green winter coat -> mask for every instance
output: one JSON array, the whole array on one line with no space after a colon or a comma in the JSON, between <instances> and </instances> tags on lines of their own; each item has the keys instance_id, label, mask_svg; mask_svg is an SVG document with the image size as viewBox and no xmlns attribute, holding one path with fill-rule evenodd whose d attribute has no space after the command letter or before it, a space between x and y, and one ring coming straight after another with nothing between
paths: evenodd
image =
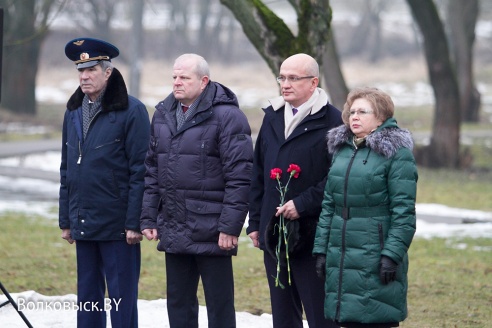
<instances>
[{"instance_id":1,"label":"green winter coat","mask_svg":"<svg viewBox=\"0 0 492 328\"><path fill-rule=\"evenodd\" d=\"M327 136L329 151L333 153L333 161L325 188L321 214L317 228L313 254L326 254L325 317L339 322L384 323L403 321L407 316L407 287L408 257L407 253L416 229L415 203L418 174L415 161L412 153L413 143L410 133L406 130L399 128L393 118L389 118L375 131L367 136L365 144L356 148L353 143L353 133L344 125L330 131ZM383 285L379 278L380 255L388 256L398 264L396 281Z\"/></svg>"}]
</instances>

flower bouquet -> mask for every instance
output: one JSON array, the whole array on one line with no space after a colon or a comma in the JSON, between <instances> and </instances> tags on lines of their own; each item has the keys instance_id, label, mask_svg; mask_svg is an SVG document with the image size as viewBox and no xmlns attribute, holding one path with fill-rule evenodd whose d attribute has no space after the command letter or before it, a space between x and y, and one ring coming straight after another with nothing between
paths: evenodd
<instances>
[{"instance_id":1,"label":"flower bouquet","mask_svg":"<svg viewBox=\"0 0 492 328\"><path fill-rule=\"evenodd\" d=\"M273 234L278 236L276 241L275 250L275 255L277 263L277 274L275 278L275 286L285 288L280 281L279 276L281 267L281 263L283 260L283 255L285 252L285 259L288 275L288 284L291 285L290 265L289 258L289 243L291 232L289 228L289 223L292 223L293 221L285 219L283 214L280 215L273 228ZM298 178L301 171L300 167L295 164L290 164L287 170L289 174L289 178L284 187L280 180L283 171L279 168L273 168L270 172L270 178L276 180L278 185L277 188L280 194L280 207L284 205L289 184L292 178Z\"/></svg>"}]
</instances>

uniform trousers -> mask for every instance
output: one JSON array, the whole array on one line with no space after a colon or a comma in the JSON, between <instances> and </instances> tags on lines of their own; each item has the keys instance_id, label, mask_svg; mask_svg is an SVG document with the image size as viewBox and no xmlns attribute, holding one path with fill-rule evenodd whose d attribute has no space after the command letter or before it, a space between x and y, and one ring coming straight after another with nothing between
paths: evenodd
<instances>
[{"instance_id":1,"label":"uniform trousers","mask_svg":"<svg viewBox=\"0 0 492 328\"><path fill-rule=\"evenodd\" d=\"M217 256L187 255L166 253L167 306L170 328L197 328L199 306L197 296L198 284L201 276L205 298L209 328L232 328L236 327L234 300L234 287L232 261L231 256Z\"/></svg>"},{"instance_id":2,"label":"uniform trousers","mask_svg":"<svg viewBox=\"0 0 492 328\"><path fill-rule=\"evenodd\" d=\"M303 328L303 307L310 328L335 328L340 327L330 320L324 318L324 300L325 298L324 285L325 280L318 277L315 268L316 258L309 254L303 257L290 259L291 281L291 285L288 284L288 278L287 267L281 266L279 278L284 287L275 286L275 280L277 273L277 262L268 252L264 252L264 263L269 286L272 310L273 324L274 328Z\"/></svg>"},{"instance_id":3,"label":"uniform trousers","mask_svg":"<svg viewBox=\"0 0 492 328\"><path fill-rule=\"evenodd\" d=\"M78 279L77 283L78 297L77 328L106 328L106 310L110 311L112 328L138 328L138 313L137 309L138 291L141 257L140 244L130 245L125 241L78 241L76 242L77 262L77 271ZM109 298L105 299L106 284Z\"/></svg>"}]
</instances>

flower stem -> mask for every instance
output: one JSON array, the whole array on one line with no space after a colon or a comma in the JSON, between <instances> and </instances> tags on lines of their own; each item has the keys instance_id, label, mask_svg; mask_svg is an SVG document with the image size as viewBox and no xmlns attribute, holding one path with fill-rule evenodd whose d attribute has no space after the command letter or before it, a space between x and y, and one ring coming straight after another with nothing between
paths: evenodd
<instances>
[{"instance_id":1,"label":"flower stem","mask_svg":"<svg viewBox=\"0 0 492 328\"><path fill-rule=\"evenodd\" d=\"M287 266L288 278L288 284L291 285L291 275L290 264L288 238L288 232L286 222L282 213L279 218L278 231L278 239L275 251L277 259L277 274L275 280L275 286L278 287L279 285L284 288L280 281L280 271L281 251L282 241L285 245L285 249ZM280 207L284 205L285 201L285 196L287 192L289 183L292 177L292 173L288 179L287 183L284 188L282 186L278 177L277 176L278 189L280 193Z\"/></svg>"}]
</instances>

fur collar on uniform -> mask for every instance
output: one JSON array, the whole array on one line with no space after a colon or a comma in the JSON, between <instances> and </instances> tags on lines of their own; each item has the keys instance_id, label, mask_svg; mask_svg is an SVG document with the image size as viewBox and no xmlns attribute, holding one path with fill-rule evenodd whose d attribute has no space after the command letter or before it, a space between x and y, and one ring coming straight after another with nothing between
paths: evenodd
<instances>
[{"instance_id":1,"label":"fur collar on uniform","mask_svg":"<svg viewBox=\"0 0 492 328\"><path fill-rule=\"evenodd\" d=\"M120 72L114 67L111 76L109 77L106 89L101 101L102 112L123 110L128 107L128 95L126 85L122 76ZM81 106L85 95L79 86L70 98L67 103L67 110L75 110Z\"/></svg>"},{"instance_id":2,"label":"fur collar on uniform","mask_svg":"<svg viewBox=\"0 0 492 328\"><path fill-rule=\"evenodd\" d=\"M413 151L413 140L411 134L408 130L399 128L394 120L395 119L389 119L375 131L367 136L365 144L373 151L387 158L393 157L400 148L407 148ZM327 132L327 144L329 153L332 154L338 151L341 147L347 143L352 144L353 133L351 131L346 125L342 125ZM393 121L388 124L389 120Z\"/></svg>"}]
</instances>

